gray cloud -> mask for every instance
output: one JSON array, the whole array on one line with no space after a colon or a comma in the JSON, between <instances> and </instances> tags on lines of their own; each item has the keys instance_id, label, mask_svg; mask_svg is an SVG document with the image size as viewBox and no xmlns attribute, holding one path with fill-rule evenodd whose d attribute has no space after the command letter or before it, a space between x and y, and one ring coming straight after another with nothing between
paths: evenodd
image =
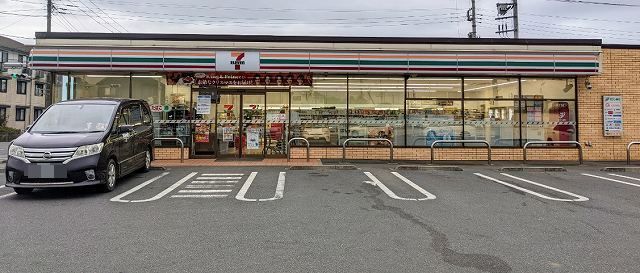
<instances>
[{"instance_id":1,"label":"gray cloud","mask_svg":"<svg viewBox=\"0 0 640 273\"><path fill-rule=\"evenodd\" d=\"M130 32L245 34L303 35L451 37L465 37L470 30L470 23L465 20L466 9L470 6L470 0L425 1L421 0L389 1L376 0L326 1L287 1L225 0L212 2L189 0L178 1L126 0L55 0L59 12L64 13L54 16L53 31L70 31L101 32L121 28L98 9L95 4ZM640 7L622 7L565 3L546 0L520 0L521 38L601 38L607 43L640 43L640 21L637 17ZM41 0L0 0L4 12L18 14L34 14L28 17L5 14L0 15L0 33L14 36L33 37L35 31L45 31L45 17L33 17L45 15L44 5ZM478 32L481 37L497 37L496 0L477 0L480 22ZM631 0L617 0L616 3L637 4ZM17 39L26 43L34 43L32 39Z\"/></svg>"}]
</instances>

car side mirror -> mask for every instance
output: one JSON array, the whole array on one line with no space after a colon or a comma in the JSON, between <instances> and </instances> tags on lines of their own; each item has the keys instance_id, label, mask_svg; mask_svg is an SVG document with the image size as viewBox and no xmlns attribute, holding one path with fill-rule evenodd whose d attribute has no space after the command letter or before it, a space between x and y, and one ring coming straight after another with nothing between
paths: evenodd
<instances>
[{"instance_id":1,"label":"car side mirror","mask_svg":"<svg viewBox=\"0 0 640 273\"><path fill-rule=\"evenodd\" d=\"M132 132L133 130L133 125L120 125L117 130L119 134L128 133Z\"/></svg>"}]
</instances>

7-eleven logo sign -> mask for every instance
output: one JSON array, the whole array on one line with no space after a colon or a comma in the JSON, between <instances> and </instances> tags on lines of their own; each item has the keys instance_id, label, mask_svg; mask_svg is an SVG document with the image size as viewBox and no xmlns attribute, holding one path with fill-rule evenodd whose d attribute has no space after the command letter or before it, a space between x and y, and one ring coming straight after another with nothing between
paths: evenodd
<instances>
[{"instance_id":1,"label":"7-eleven logo sign","mask_svg":"<svg viewBox=\"0 0 640 273\"><path fill-rule=\"evenodd\" d=\"M259 71L259 52L237 51L217 51L216 54L216 70L221 71Z\"/></svg>"},{"instance_id":2,"label":"7-eleven logo sign","mask_svg":"<svg viewBox=\"0 0 640 273\"><path fill-rule=\"evenodd\" d=\"M230 64L234 65L234 69L237 71L240 71L242 65L245 65L245 61L243 60L245 57L245 52L231 52L231 57L233 57L236 59L231 61L230 60Z\"/></svg>"}]
</instances>

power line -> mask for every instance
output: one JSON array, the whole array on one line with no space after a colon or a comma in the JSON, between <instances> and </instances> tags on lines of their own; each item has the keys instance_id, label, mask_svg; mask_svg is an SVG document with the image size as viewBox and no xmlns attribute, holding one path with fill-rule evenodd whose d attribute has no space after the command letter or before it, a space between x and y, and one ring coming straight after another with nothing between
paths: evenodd
<instances>
[{"instance_id":1,"label":"power line","mask_svg":"<svg viewBox=\"0 0 640 273\"><path fill-rule=\"evenodd\" d=\"M0 33L0 36L4 36L9 37L23 39L29 39L33 40L36 38L30 37L26 37L22 36L12 35L8 34Z\"/></svg>"},{"instance_id":2,"label":"power line","mask_svg":"<svg viewBox=\"0 0 640 273\"><path fill-rule=\"evenodd\" d=\"M87 0L101 12L105 15L125 32L128 32L128 30L123 26L115 20L101 8L93 1L91 0Z\"/></svg>"},{"instance_id":3,"label":"power line","mask_svg":"<svg viewBox=\"0 0 640 273\"><path fill-rule=\"evenodd\" d=\"M91 18L100 24L102 24L96 19L100 19L106 25L102 25L106 27L107 26L111 28L110 32L119 32L113 25L97 13L91 8L83 1L81 0L77 0L77 2L82 4L88 11L94 15L96 16Z\"/></svg>"}]
</instances>

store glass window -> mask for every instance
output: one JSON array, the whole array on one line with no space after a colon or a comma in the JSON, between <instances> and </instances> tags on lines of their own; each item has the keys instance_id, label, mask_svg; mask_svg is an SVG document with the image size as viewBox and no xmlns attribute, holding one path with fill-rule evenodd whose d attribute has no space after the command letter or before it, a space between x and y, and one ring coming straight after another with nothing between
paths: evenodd
<instances>
[{"instance_id":1,"label":"store glass window","mask_svg":"<svg viewBox=\"0 0 640 273\"><path fill-rule=\"evenodd\" d=\"M8 88L8 81L5 79L0 79L0 93L6 93Z\"/></svg>"},{"instance_id":2,"label":"store glass window","mask_svg":"<svg viewBox=\"0 0 640 273\"><path fill-rule=\"evenodd\" d=\"M518 109L518 100L464 100L465 115L464 140L484 140L496 147L516 147L520 145L520 135Z\"/></svg>"},{"instance_id":3,"label":"store glass window","mask_svg":"<svg viewBox=\"0 0 640 273\"><path fill-rule=\"evenodd\" d=\"M407 100L407 146L430 146L436 140L460 140L462 132L462 102L459 100L433 99L434 100ZM446 144L452 146L452 144Z\"/></svg>"},{"instance_id":4,"label":"store glass window","mask_svg":"<svg viewBox=\"0 0 640 273\"><path fill-rule=\"evenodd\" d=\"M522 94L523 98L528 99L546 100L547 99L562 99L575 100L575 95L576 91L574 78L522 78Z\"/></svg>"},{"instance_id":5,"label":"store glass window","mask_svg":"<svg viewBox=\"0 0 640 273\"><path fill-rule=\"evenodd\" d=\"M341 145L343 141L347 138L347 126L346 122L347 106L347 76L330 76L314 76L313 81L313 86L309 87L305 86L291 86L291 106L290 113L291 117L290 126L291 137L303 137L309 140L310 144L314 146L334 146Z\"/></svg>"},{"instance_id":6,"label":"store glass window","mask_svg":"<svg viewBox=\"0 0 640 273\"><path fill-rule=\"evenodd\" d=\"M572 141L576 140L576 96L575 82L574 78L522 78L522 94L523 98L521 107L523 127L523 142L540 140L549 141Z\"/></svg>"},{"instance_id":7,"label":"store glass window","mask_svg":"<svg viewBox=\"0 0 640 273\"><path fill-rule=\"evenodd\" d=\"M518 78L479 78L472 77L464 79L464 98L467 99L479 98L484 99L518 99L519 93L519 82Z\"/></svg>"},{"instance_id":8,"label":"store glass window","mask_svg":"<svg viewBox=\"0 0 640 273\"><path fill-rule=\"evenodd\" d=\"M462 78L409 78L407 81L407 98L441 98L462 99Z\"/></svg>"},{"instance_id":9,"label":"store glass window","mask_svg":"<svg viewBox=\"0 0 640 273\"><path fill-rule=\"evenodd\" d=\"M349 78L349 120L348 135L352 138L383 138L391 140L395 145L400 146L405 145L404 140L404 77L365 77L353 76ZM363 142L360 143L354 142L353 145L377 145L381 143L373 142L369 143Z\"/></svg>"},{"instance_id":10,"label":"store glass window","mask_svg":"<svg viewBox=\"0 0 640 273\"><path fill-rule=\"evenodd\" d=\"M34 108L34 113L33 118L34 116L34 121L43 113L44 109L42 108Z\"/></svg>"},{"instance_id":11,"label":"store glass window","mask_svg":"<svg viewBox=\"0 0 640 273\"><path fill-rule=\"evenodd\" d=\"M71 82L71 88L70 92L71 98L79 99L84 98L109 97L110 98L129 98L130 78L128 74L117 75L113 74L103 74L99 75L90 74L86 75L72 75L70 80Z\"/></svg>"}]
</instances>

